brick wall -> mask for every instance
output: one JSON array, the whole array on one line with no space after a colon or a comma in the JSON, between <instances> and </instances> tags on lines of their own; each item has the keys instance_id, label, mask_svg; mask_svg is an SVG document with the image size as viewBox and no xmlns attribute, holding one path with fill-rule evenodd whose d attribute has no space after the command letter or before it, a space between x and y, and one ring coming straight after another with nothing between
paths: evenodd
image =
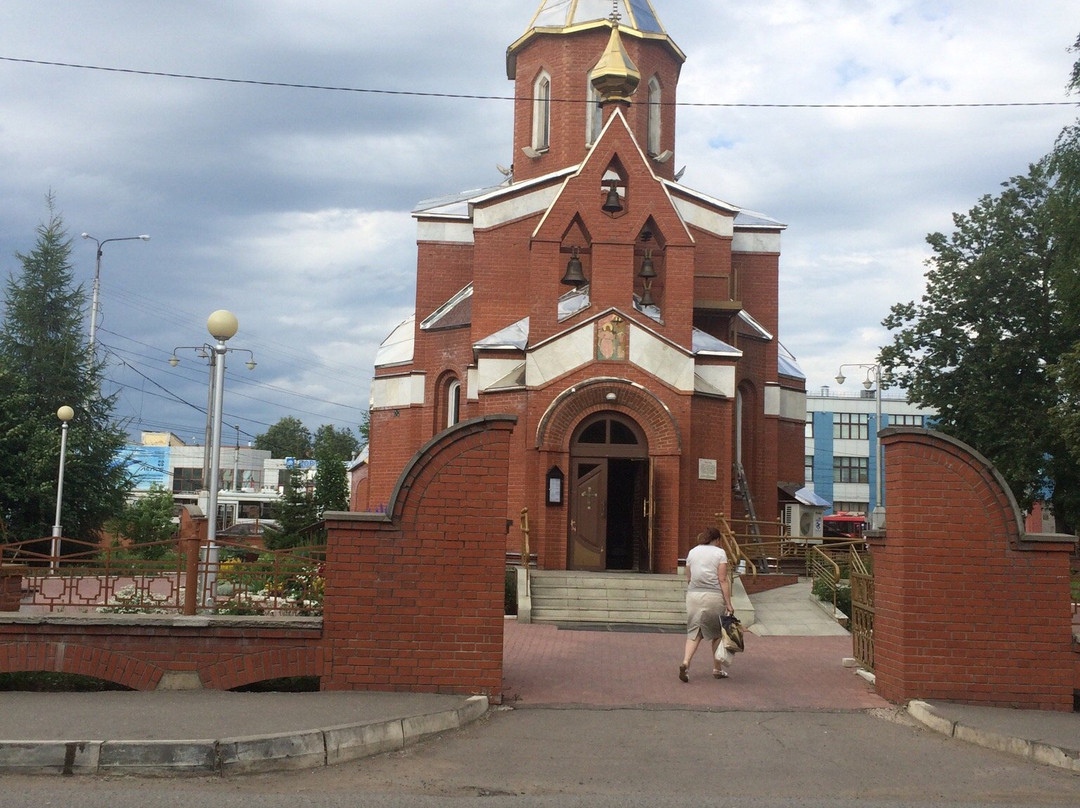
<instances>
[{"instance_id":1,"label":"brick wall","mask_svg":"<svg viewBox=\"0 0 1080 808\"><path fill-rule=\"evenodd\" d=\"M599 27L572 34L544 35L536 36L516 53L516 69L513 160L515 181L523 181L580 162L586 151L586 97L589 75L606 49L610 35L610 27ZM648 82L654 75L659 79L663 93L661 151L675 148L676 107L676 90L682 62L662 40L642 38L623 32L622 43L641 74L641 82L629 108L623 108L642 150L648 147ZM520 149L532 143L533 84L542 71L546 71L552 79L552 90L550 150L537 159L527 158ZM662 164L651 162L653 169L660 176L671 180L677 160L671 159Z\"/></svg>"},{"instance_id":2,"label":"brick wall","mask_svg":"<svg viewBox=\"0 0 1080 808\"><path fill-rule=\"evenodd\" d=\"M150 615L6 615L0 622L0 671L58 671L101 678L140 690L163 686L229 689L253 682L291 676L320 676L323 690L377 690L479 694L498 700L501 694L507 479L510 439L515 419L509 416L490 416L465 422L436 436L413 460L398 480L387 515L345 513L329 514L323 618L288 618Z\"/></svg>"},{"instance_id":3,"label":"brick wall","mask_svg":"<svg viewBox=\"0 0 1080 808\"><path fill-rule=\"evenodd\" d=\"M877 691L888 700L937 699L976 704L1054 710L1072 710L1074 689L1080 681L1080 655L1073 650L1069 588L1069 552L1075 545L1075 537L1024 534L1014 498L995 469L972 449L943 435L923 430L890 428L882 432L888 500L886 536L872 545L876 587L874 640Z\"/></svg>"},{"instance_id":4,"label":"brick wall","mask_svg":"<svg viewBox=\"0 0 1080 808\"><path fill-rule=\"evenodd\" d=\"M480 694L499 699L502 682L502 664L505 521L509 444L515 419L503 415L470 420L436 436L403 473L390 504L391 513L383 518L370 514L337 513L328 515L324 631L327 661L321 687L328 690L350 689Z\"/></svg>"},{"instance_id":5,"label":"brick wall","mask_svg":"<svg viewBox=\"0 0 1080 808\"><path fill-rule=\"evenodd\" d=\"M209 689L229 689L268 679L320 675L324 663L318 618L274 618L214 617L208 626L205 619L152 615L124 615L60 616L44 619L39 616L7 617L0 624L0 671L49 671L76 674L108 680L138 690L155 690L167 674L187 674Z\"/></svg>"}]
</instances>

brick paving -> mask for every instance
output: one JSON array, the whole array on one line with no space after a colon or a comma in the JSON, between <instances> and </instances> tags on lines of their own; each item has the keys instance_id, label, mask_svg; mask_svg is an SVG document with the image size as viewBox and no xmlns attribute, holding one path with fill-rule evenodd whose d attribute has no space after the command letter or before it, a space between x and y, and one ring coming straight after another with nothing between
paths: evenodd
<instances>
[{"instance_id":1,"label":"brick paving","mask_svg":"<svg viewBox=\"0 0 1080 808\"><path fill-rule=\"evenodd\" d=\"M796 636L780 634L781 626L772 624L766 637L745 631L746 651L735 656L729 680L714 680L711 675L711 657L704 642L692 662L689 683L680 682L677 675L685 640L685 634L561 629L549 624L521 624L508 619L505 626L503 691L505 704L519 708L549 706L614 707L658 707L721 710L779 711L792 710L860 710L890 706L852 669L843 667L842 660L852 654L851 638L845 631L827 636ZM772 597L786 598L787 592Z\"/></svg>"}]
</instances>

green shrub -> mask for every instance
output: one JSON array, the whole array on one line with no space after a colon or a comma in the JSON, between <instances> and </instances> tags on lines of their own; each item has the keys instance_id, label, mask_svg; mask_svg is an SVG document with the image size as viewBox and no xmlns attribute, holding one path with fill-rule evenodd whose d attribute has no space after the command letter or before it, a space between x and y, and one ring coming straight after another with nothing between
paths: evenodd
<instances>
[{"instance_id":1,"label":"green shrub","mask_svg":"<svg viewBox=\"0 0 1080 808\"><path fill-rule=\"evenodd\" d=\"M836 586L836 608L846 616L850 616L852 612L852 600L850 582L842 579ZM832 588L824 579L814 579L812 594L824 603L833 604Z\"/></svg>"}]
</instances>

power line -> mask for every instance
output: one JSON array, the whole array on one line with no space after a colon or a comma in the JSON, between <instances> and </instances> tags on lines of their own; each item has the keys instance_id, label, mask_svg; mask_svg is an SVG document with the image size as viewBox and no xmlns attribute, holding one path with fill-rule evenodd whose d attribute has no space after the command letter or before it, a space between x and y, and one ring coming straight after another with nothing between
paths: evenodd
<instances>
[{"instance_id":1,"label":"power line","mask_svg":"<svg viewBox=\"0 0 1080 808\"><path fill-rule=\"evenodd\" d=\"M246 79L104 66L0 56L0 61L83 70L195 81L278 88L390 96L472 100L501 101L533 100L514 96L454 93L406 90L396 90ZM800 109L936 109L1077 106L1077 101L1039 101L1035 102L998 102L894 103L763 103L741 102L675 102L673 106L705 108ZM551 98L552 103L585 103L587 99L567 99Z\"/></svg>"},{"instance_id":2,"label":"power line","mask_svg":"<svg viewBox=\"0 0 1080 808\"><path fill-rule=\"evenodd\" d=\"M342 409L365 412L367 408L329 400L324 397L311 395L276 385L253 380L242 375L233 377L231 384L237 384L280 393L290 397L304 399ZM98 328L99 332L108 334L134 343L155 351L166 353L151 345L103 328ZM122 362L125 361L117 353L123 353L150 361L155 361L153 357L111 346L110 353ZM322 414L297 409L294 411L315 415ZM337 380L341 376L333 376L329 374L320 374ZM197 377L188 376L184 378L192 379Z\"/></svg>"}]
</instances>

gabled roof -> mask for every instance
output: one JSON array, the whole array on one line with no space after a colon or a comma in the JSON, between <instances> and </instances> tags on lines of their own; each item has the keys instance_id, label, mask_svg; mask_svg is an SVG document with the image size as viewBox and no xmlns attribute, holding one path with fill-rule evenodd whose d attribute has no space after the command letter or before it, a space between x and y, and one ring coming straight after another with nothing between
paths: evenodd
<instances>
[{"instance_id":1,"label":"gabled roof","mask_svg":"<svg viewBox=\"0 0 1080 808\"><path fill-rule=\"evenodd\" d=\"M577 171L579 167L575 165L524 181L471 190L421 201L417 203L412 212L414 218L431 216L437 217L469 219L473 205L497 200L503 196L515 196L536 187L551 183Z\"/></svg>"},{"instance_id":2,"label":"gabled roof","mask_svg":"<svg viewBox=\"0 0 1080 808\"><path fill-rule=\"evenodd\" d=\"M607 147L608 138L626 136L645 174L658 184L668 201L671 213L677 221L689 243L693 243L694 239L685 219L679 211L672 196L668 183L657 176L653 170L648 157L638 142L621 109L617 109L609 117L596 141L588 151L583 162L573 168L566 178L556 198L544 213L533 233L533 237L539 237L550 217L554 215L561 197L574 182L589 172L590 166ZM625 162L630 158L630 154L622 154L628 172L632 169ZM660 214L655 209L652 214L659 220ZM612 132L617 126L622 131Z\"/></svg>"},{"instance_id":3,"label":"gabled roof","mask_svg":"<svg viewBox=\"0 0 1080 808\"><path fill-rule=\"evenodd\" d=\"M746 229L760 228L772 230L779 229L786 229L787 225L762 213L742 209L738 206L711 196L703 192L692 189L673 180L663 180L669 191L677 197L681 196L708 206L735 213L734 223L737 228Z\"/></svg>"}]
</instances>

